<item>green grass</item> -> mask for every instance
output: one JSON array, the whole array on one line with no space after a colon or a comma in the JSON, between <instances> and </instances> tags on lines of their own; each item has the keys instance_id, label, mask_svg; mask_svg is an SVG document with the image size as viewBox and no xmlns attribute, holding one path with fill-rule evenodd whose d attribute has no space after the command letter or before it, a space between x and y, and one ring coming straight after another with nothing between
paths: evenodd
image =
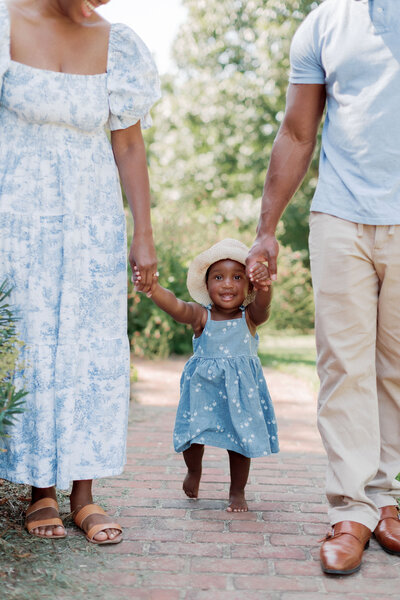
<instances>
[{"instance_id":1,"label":"green grass","mask_svg":"<svg viewBox=\"0 0 400 600\"><path fill-rule=\"evenodd\" d=\"M30 494L30 487L0 480L0 575L1 597L5 600L70 600L80 598L101 598L105 600L113 598L112 589L108 594L107 586L102 586L90 575L95 572L100 582L102 570L110 566L114 558L102 552L101 548L87 542L84 535L72 536L56 541L40 539L30 535L24 530L24 516L28 503L26 499ZM68 527L73 521L69 515L69 502L66 494L58 493L61 516Z\"/></svg>"},{"instance_id":2,"label":"green grass","mask_svg":"<svg viewBox=\"0 0 400 600\"><path fill-rule=\"evenodd\" d=\"M261 362L264 366L282 371L303 379L312 385L313 389L318 390L318 379L316 371L316 356L314 335L310 335L298 334L291 332L272 331L266 327L261 329L260 334L260 341L259 354Z\"/></svg>"}]
</instances>

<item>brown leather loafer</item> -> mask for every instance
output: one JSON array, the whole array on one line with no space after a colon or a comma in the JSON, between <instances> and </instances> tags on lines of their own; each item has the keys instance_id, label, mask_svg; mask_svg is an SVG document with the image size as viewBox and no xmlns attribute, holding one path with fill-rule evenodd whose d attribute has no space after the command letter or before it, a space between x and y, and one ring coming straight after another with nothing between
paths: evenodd
<instances>
[{"instance_id":1,"label":"brown leather loafer","mask_svg":"<svg viewBox=\"0 0 400 600\"><path fill-rule=\"evenodd\" d=\"M325 573L329 574L346 575L354 573L360 569L363 552L368 546L371 532L366 526L357 522L349 521L343 521L334 525L324 538L324 542L321 548L320 554L322 569Z\"/></svg>"},{"instance_id":2,"label":"brown leather loafer","mask_svg":"<svg viewBox=\"0 0 400 600\"><path fill-rule=\"evenodd\" d=\"M380 509L380 520L374 532L375 538L385 551L391 554L400 555L400 530L399 509L395 506L385 506Z\"/></svg>"}]
</instances>

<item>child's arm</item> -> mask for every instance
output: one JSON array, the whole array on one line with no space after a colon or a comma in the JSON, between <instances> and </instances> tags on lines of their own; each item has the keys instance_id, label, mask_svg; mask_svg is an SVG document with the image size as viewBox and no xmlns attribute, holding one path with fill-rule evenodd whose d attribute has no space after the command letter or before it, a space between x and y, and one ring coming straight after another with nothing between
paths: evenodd
<instances>
[{"instance_id":1,"label":"child's arm","mask_svg":"<svg viewBox=\"0 0 400 600\"><path fill-rule=\"evenodd\" d=\"M158 282L153 284L151 292L147 294L160 308L171 316L175 321L191 325L196 335L200 335L204 329L207 318L207 312L204 307L196 303L183 301L177 298L173 292L163 287ZM135 268L134 277L135 289L140 290L140 272Z\"/></svg>"},{"instance_id":2,"label":"child's arm","mask_svg":"<svg viewBox=\"0 0 400 600\"><path fill-rule=\"evenodd\" d=\"M258 326L267 321L270 314L270 310L272 294L272 289L270 283L269 273L267 267L262 263L258 262L251 268L250 277L256 291L256 296L253 302L250 303L247 308L247 313L250 320L254 326Z\"/></svg>"}]
</instances>

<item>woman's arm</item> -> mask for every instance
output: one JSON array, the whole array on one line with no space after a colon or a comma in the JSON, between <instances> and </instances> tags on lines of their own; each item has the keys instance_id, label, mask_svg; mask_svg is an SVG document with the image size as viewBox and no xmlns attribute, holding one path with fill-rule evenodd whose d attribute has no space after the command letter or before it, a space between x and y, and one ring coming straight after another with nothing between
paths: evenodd
<instances>
[{"instance_id":1,"label":"woman's arm","mask_svg":"<svg viewBox=\"0 0 400 600\"><path fill-rule=\"evenodd\" d=\"M153 237L150 214L150 190L146 158L145 147L139 122L128 128L111 132L111 144L121 180L132 214L134 222L134 233L129 255L129 259L132 269L136 266L140 269L141 276L140 291L149 292L154 281L157 270L157 260Z\"/></svg>"}]
</instances>

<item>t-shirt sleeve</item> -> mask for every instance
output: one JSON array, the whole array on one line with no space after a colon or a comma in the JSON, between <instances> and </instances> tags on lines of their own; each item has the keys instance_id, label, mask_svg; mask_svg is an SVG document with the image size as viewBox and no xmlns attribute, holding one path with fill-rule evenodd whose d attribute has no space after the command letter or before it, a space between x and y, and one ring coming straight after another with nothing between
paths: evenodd
<instances>
[{"instance_id":1,"label":"t-shirt sleeve","mask_svg":"<svg viewBox=\"0 0 400 600\"><path fill-rule=\"evenodd\" d=\"M290 51L290 62L291 68L289 78L289 83L300 84L325 84L325 71L323 67L321 59L320 38L318 28L318 22L313 11L303 22L298 29L293 38Z\"/></svg>"},{"instance_id":2,"label":"t-shirt sleeve","mask_svg":"<svg viewBox=\"0 0 400 600\"><path fill-rule=\"evenodd\" d=\"M110 111L108 123L110 130L125 129L140 121L143 129L150 127L152 123L149 113L150 108L160 97L160 83L156 66L149 50L139 36L127 26L122 24L117 24L112 27L110 34L110 43L107 85L109 97L109 107Z\"/></svg>"}]
</instances>

